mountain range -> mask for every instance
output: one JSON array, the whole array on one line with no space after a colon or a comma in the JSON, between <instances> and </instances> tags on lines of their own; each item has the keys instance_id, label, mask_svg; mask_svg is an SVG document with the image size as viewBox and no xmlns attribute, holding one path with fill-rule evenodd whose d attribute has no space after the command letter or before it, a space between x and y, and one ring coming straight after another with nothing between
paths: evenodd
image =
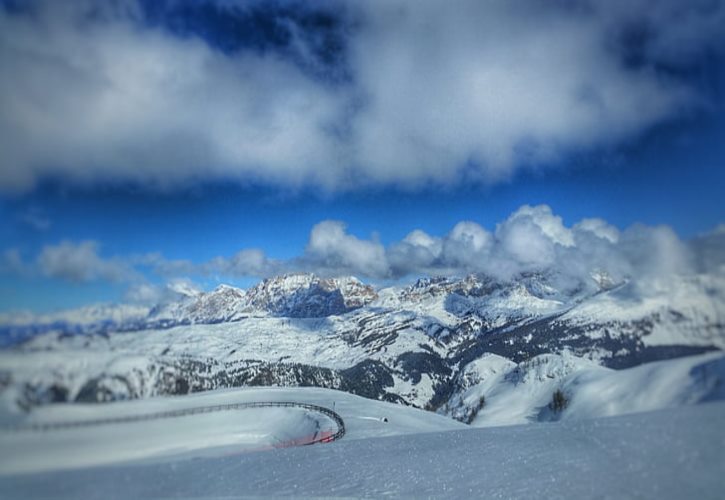
<instances>
[{"instance_id":1,"label":"mountain range","mask_svg":"<svg viewBox=\"0 0 725 500\"><path fill-rule=\"evenodd\" d=\"M612 279L604 272L593 273L587 281L572 282L552 273L525 273L506 280L483 275L423 278L407 286L376 288L352 277L328 279L309 274L292 274L267 279L247 290L223 285L209 292L177 287L171 299L153 306L105 305L46 315L16 315L0 318L6 346L0 352L0 400L14 412L59 401L103 401L195 392L224 387L273 385L290 386L315 386L339 389L363 396L442 412L464 421L473 421L486 392L471 390L472 385L489 384L491 371L524 380L530 370L541 372L541 366L569 367L546 371L547 391L579 368L626 369L649 362L721 350L725 347L725 280L718 274L689 275L646 283ZM544 418L543 412L530 409L531 418Z\"/></svg>"}]
</instances>

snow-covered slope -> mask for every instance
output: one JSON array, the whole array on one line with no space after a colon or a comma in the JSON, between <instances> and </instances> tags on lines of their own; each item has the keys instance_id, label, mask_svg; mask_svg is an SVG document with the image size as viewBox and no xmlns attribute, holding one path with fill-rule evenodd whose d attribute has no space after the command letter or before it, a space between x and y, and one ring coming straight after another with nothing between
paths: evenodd
<instances>
[{"instance_id":1,"label":"snow-covered slope","mask_svg":"<svg viewBox=\"0 0 725 500\"><path fill-rule=\"evenodd\" d=\"M588 336L618 336L637 335L637 326L647 329L641 340L649 346L671 345L684 342L693 345L714 345L725 349L725 337L723 333L725 314L723 281L715 276L702 275L695 277L684 277L675 284L670 282L650 283L651 288L643 292L632 282L606 293L599 294L573 308L557 320L563 324L588 328Z\"/></svg>"},{"instance_id":2,"label":"snow-covered slope","mask_svg":"<svg viewBox=\"0 0 725 500\"><path fill-rule=\"evenodd\" d=\"M496 428L394 435L382 438L346 439L330 444L224 456L199 454L181 459L147 462L137 460L124 465L0 476L0 495L4 498L214 498L267 496L282 497L340 497L553 498L595 498L720 499L725 485L725 436L722 425L725 414L725 403L714 403L621 417ZM378 417L381 407L369 408L363 399L358 407L347 412L346 419L352 423L355 417ZM111 445L118 442L111 431L102 439ZM383 429L386 424L367 419L361 421Z\"/></svg>"},{"instance_id":3,"label":"snow-covered slope","mask_svg":"<svg viewBox=\"0 0 725 500\"><path fill-rule=\"evenodd\" d=\"M243 320L249 317L269 316L295 318L318 318L340 316L361 309L393 315L402 312L413 314L420 323L429 323L431 335L448 343L458 343L463 338L494 332L509 332L537 322L553 322L557 329L586 331L589 337L636 337L648 346L681 344L725 347L725 275L692 275L644 285L632 282L613 283L607 276L594 273L589 281L578 283L563 282L556 274L528 273L503 282L486 276L472 275L462 278L424 278L404 288L389 288L378 291L354 278L323 279L310 274L293 274L267 279L246 291L223 284L209 292L175 288L169 291L174 298L151 308L129 305L102 305L38 316L26 313L0 315L0 332L28 330L32 333L51 331L66 333L127 331L193 324L209 324Z\"/></svg>"},{"instance_id":4,"label":"snow-covered slope","mask_svg":"<svg viewBox=\"0 0 725 500\"><path fill-rule=\"evenodd\" d=\"M226 285L221 285L210 292L183 296L182 300L163 303L151 309L146 320L146 326L171 326L179 324L208 324L232 321L236 321L244 317L249 311L245 291Z\"/></svg>"},{"instance_id":5,"label":"snow-covered slope","mask_svg":"<svg viewBox=\"0 0 725 500\"><path fill-rule=\"evenodd\" d=\"M211 324L223 322L238 321L249 316L263 316L270 315L280 317L311 318L343 314L366 305L376 299L377 295L374 289L353 277L323 279L311 274L289 274L264 280L247 291L223 284L208 292L201 292L181 283L173 283L167 288L169 298L153 307L122 304L103 304L47 314L36 315L26 312L0 314L0 333L7 332L26 333L23 337L47 331L55 331L65 333L90 333L139 330L190 324Z\"/></svg>"},{"instance_id":6,"label":"snow-covered slope","mask_svg":"<svg viewBox=\"0 0 725 500\"><path fill-rule=\"evenodd\" d=\"M457 390L446 405L438 411L476 426L508 425L542 421L601 417L675 407L713 400L725 400L725 356L721 353L715 353L650 363L623 370L612 370L565 352L561 354L546 354L518 364L496 355L487 355L465 366L458 376ZM558 407L554 400L554 394L559 390L561 395Z\"/></svg>"},{"instance_id":7,"label":"snow-covered slope","mask_svg":"<svg viewBox=\"0 0 725 500\"><path fill-rule=\"evenodd\" d=\"M304 409L272 407L222 411L178 417L60 429L39 432L27 431L0 430L0 446L4 451L0 456L0 475L75 468L133 461L154 461L203 456L220 456L275 447L336 425L325 416ZM172 397L102 404L53 405L37 408L29 414L0 414L0 423L7 425L94 421L110 418L156 414L185 409L254 402L291 402L313 404L332 409L343 418L346 431L344 439L348 441L395 435L463 429L465 425L439 415L394 404L373 401L342 392L316 388L249 388L209 392L181 397Z\"/></svg>"},{"instance_id":8,"label":"snow-covered slope","mask_svg":"<svg viewBox=\"0 0 725 500\"><path fill-rule=\"evenodd\" d=\"M5 385L0 384L0 399L11 405L26 407L57 401L75 401L84 402L142 398L167 394L183 394L216 388L249 385L310 385L342 389L377 399L399 400L401 396L410 403L423 408L433 395L430 369L413 384L411 377L416 374L416 356L434 360L438 358L436 342L418 330L403 326L391 327L388 316L367 317L364 337L345 331L346 323L339 324L329 319L251 318L241 322L210 325L191 325L165 329L90 336L45 335L32 339L20 348L0 351L0 376L4 375Z\"/></svg>"},{"instance_id":9,"label":"snow-covered slope","mask_svg":"<svg viewBox=\"0 0 725 500\"><path fill-rule=\"evenodd\" d=\"M310 275L289 275L267 280L247 291L222 286L208 293L190 293L152 309L144 319L117 323L106 329L81 328L77 331L49 326L47 332L0 352L0 399L21 409L58 401L91 402L179 394L228 387L271 385L324 387L343 390L366 397L408 404L437 411L466 389L466 370L484 356L494 354L516 365L568 353L577 370L592 367L625 368L653 361L703 353L725 347L725 281L718 275L699 275L662 283L616 283L599 273L586 283L569 283L552 274L529 273L507 281L474 275L461 279L446 278L422 279L407 287L376 291L353 278L323 279ZM461 413L451 410L451 414L464 420L471 418L469 404Z\"/></svg>"}]
</instances>

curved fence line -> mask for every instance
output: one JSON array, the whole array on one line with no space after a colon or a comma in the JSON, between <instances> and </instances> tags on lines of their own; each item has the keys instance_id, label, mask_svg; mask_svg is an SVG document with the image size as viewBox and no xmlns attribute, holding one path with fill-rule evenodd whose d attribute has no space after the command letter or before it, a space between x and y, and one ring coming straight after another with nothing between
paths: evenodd
<instances>
[{"instance_id":1,"label":"curved fence line","mask_svg":"<svg viewBox=\"0 0 725 500\"><path fill-rule=\"evenodd\" d=\"M200 414L254 408L277 407L289 407L306 409L325 415L335 422L338 431L330 435L324 435L309 442L303 443L307 445L316 443L331 442L342 438L345 434L345 427L344 422L340 415L326 407L313 404L293 402L250 402L246 403L234 403L165 411L153 413L118 417L60 422L38 423L23 424L14 426L3 426L2 431L32 431L39 432L123 423L129 423L168 418L172 418Z\"/></svg>"}]
</instances>

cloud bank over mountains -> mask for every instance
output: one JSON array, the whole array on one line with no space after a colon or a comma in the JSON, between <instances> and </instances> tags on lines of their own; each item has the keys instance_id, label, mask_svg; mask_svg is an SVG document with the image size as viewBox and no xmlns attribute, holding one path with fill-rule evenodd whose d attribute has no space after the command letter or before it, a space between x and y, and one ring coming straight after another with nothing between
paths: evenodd
<instances>
[{"instance_id":1,"label":"cloud bank over mountains","mask_svg":"<svg viewBox=\"0 0 725 500\"><path fill-rule=\"evenodd\" d=\"M524 205L490 231L471 221L458 222L446 235L436 236L415 229L400 241L385 245L375 239L362 239L349 233L344 222L325 220L312 227L307 245L298 257L282 260L269 257L261 249L244 249L232 256L221 256L202 263L166 259L158 254L104 257L99 244L91 241L76 242L66 241L44 247L34 260L23 261L15 250L7 250L4 265L4 272L17 272L80 283L102 280L127 283L131 290L129 295L139 300L156 299L164 292L151 282L162 280L193 291L192 279L199 278L220 280L243 277L263 278L285 273L309 272L328 277L351 275L381 283L426 275L465 275L471 273L482 273L504 281L528 272L549 272L561 287L577 287L585 283L593 284L592 277L599 275L614 283L629 279L647 286L655 282L694 273L725 274L725 257L722 228L687 242L683 241L667 226L655 227L636 225L621 231L600 219L585 219L569 227L546 205L533 206Z\"/></svg>"},{"instance_id":2,"label":"cloud bank over mountains","mask_svg":"<svg viewBox=\"0 0 725 500\"><path fill-rule=\"evenodd\" d=\"M0 191L25 193L44 180L78 185L125 184L171 189L198 181L230 180L288 188L307 186L333 192L371 185L410 188L430 184L449 185L467 181L489 183L505 179L521 169L541 168L570 154L626 144L655 126L708 109L710 97L702 84L709 59L725 45L725 5L719 0L506 1L502 0L449 2L393 0L307 2L165 1L120 0L115 2L36 0L0 3ZM465 265L453 257L462 244L485 254L490 243L475 227L463 225L450 240L430 242L421 234L413 235L397 249L399 258L412 251L416 262L434 261L444 255L446 264ZM358 249L336 225L328 222L310 244L309 253L342 268ZM517 246L517 235L502 227L500 236L523 261L535 259ZM268 266L257 254L244 254L234 266ZM332 255L327 245L333 239L347 244L345 253ZM381 276L387 269L369 261L367 272ZM401 261L387 265L393 274L405 264ZM381 251L371 245L364 255Z\"/></svg>"}]
</instances>

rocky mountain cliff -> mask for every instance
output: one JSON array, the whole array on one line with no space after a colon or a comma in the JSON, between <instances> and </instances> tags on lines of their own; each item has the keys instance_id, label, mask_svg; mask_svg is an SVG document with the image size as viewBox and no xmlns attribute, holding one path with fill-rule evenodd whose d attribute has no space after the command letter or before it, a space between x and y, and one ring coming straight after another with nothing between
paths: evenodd
<instances>
[{"instance_id":1,"label":"rocky mountain cliff","mask_svg":"<svg viewBox=\"0 0 725 500\"><path fill-rule=\"evenodd\" d=\"M304 318L323 317L343 314L368 304L378 296L371 286L364 284L353 277L334 279L322 279L316 276L308 274L294 274L267 279L249 290L246 297L248 306L253 310L264 311L276 316L296 318Z\"/></svg>"}]
</instances>

